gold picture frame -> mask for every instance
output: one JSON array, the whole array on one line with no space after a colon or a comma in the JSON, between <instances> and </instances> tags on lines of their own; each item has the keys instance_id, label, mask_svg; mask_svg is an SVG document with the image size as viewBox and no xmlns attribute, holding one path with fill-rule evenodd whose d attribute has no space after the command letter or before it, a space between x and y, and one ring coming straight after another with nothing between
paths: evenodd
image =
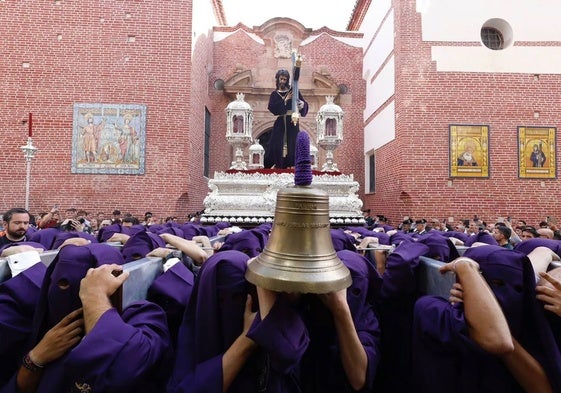
<instances>
[{"instance_id":1,"label":"gold picture frame","mask_svg":"<svg viewBox=\"0 0 561 393\"><path fill-rule=\"evenodd\" d=\"M449 160L450 168L450 177L489 178L489 126L485 125L449 125L449 136L450 156Z\"/></svg>"},{"instance_id":2,"label":"gold picture frame","mask_svg":"<svg viewBox=\"0 0 561 393\"><path fill-rule=\"evenodd\" d=\"M518 129L518 156L519 178L556 179L556 127L530 127L520 126Z\"/></svg>"}]
</instances>

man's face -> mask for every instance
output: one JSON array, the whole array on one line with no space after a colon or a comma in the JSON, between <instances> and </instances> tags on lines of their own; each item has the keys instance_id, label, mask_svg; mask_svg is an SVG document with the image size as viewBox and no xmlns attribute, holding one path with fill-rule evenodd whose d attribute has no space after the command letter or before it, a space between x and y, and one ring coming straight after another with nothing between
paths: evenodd
<instances>
[{"instance_id":1,"label":"man's face","mask_svg":"<svg viewBox=\"0 0 561 393\"><path fill-rule=\"evenodd\" d=\"M7 235L9 239L16 240L23 238L29 227L29 214L25 213L14 213L9 223L5 221L4 224Z\"/></svg>"},{"instance_id":2,"label":"man's face","mask_svg":"<svg viewBox=\"0 0 561 393\"><path fill-rule=\"evenodd\" d=\"M477 223L473 221L469 223L469 232L471 233L475 233L479 232L479 227Z\"/></svg>"},{"instance_id":3,"label":"man's face","mask_svg":"<svg viewBox=\"0 0 561 393\"><path fill-rule=\"evenodd\" d=\"M280 76L279 77L279 86L280 88L284 88L286 86L288 79L286 76L282 75Z\"/></svg>"},{"instance_id":4,"label":"man's face","mask_svg":"<svg viewBox=\"0 0 561 393\"><path fill-rule=\"evenodd\" d=\"M492 234L495 240L499 241L503 239L504 235L503 237L502 231L501 233L497 228L494 228L492 232Z\"/></svg>"}]
</instances>

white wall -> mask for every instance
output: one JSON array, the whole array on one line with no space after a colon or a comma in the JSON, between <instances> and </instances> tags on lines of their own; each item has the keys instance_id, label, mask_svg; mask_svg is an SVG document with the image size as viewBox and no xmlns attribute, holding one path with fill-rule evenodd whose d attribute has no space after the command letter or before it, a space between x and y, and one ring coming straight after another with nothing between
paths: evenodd
<instances>
[{"instance_id":1,"label":"white wall","mask_svg":"<svg viewBox=\"0 0 561 393\"><path fill-rule=\"evenodd\" d=\"M561 41L561 31L559 19L561 14L561 0L476 0L462 1L440 0L417 0L417 11L421 13L423 41L435 41L431 52L438 71L475 72L539 73L561 74L561 46L551 46L551 42ZM481 43L480 34L481 28L486 21L495 18L502 19L508 23L512 29L513 46L497 51L490 50ZM517 46L517 42L524 42L525 46ZM472 46L461 46L462 43L470 43ZM457 45L447 45L446 42L452 42ZM542 45L531 45L535 42Z\"/></svg>"}]
</instances>

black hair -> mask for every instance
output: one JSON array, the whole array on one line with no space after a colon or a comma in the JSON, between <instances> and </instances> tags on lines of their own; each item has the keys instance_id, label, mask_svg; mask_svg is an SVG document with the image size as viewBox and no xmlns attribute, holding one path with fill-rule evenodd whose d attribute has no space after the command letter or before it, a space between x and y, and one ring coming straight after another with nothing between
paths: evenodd
<instances>
[{"instance_id":1,"label":"black hair","mask_svg":"<svg viewBox=\"0 0 561 393\"><path fill-rule=\"evenodd\" d=\"M536 238L539 237L539 234L535 228L531 226L524 226L526 227L522 227L521 232L528 232L532 234L532 236Z\"/></svg>"},{"instance_id":2,"label":"black hair","mask_svg":"<svg viewBox=\"0 0 561 393\"><path fill-rule=\"evenodd\" d=\"M495 227L498 231L502 233L507 240L510 239L512 232L510 228L509 228L505 225L499 225Z\"/></svg>"},{"instance_id":3,"label":"black hair","mask_svg":"<svg viewBox=\"0 0 561 393\"><path fill-rule=\"evenodd\" d=\"M286 76L287 78L286 88L289 89L290 89L290 76L289 72L285 69L279 69L276 74L275 76L276 82L276 87L278 90L279 86L279 80L280 76Z\"/></svg>"},{"instance_id":4,"label":"black hair","mask_svg":"<svg viewBox=\"0 0 561 393\"><path fill-rule=\"evenodd\" d=\"M28 214L30 218L31 216L27 209L21 208L12 208L3 214L3 220L8 223L10 222L14 214Z\"/></svg>"}]
</instances>

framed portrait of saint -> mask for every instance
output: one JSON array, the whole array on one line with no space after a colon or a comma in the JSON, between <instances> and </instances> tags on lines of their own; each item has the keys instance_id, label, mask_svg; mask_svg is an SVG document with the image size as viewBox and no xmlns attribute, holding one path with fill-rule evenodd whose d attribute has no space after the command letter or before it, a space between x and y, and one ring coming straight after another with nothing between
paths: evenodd
<instances>
[{"instance_id":1,"label":"framed portrait of saint","mask_svg":"<svg viewBox=\"0 0 561 393\"><path fill-rule=\"evenodd\" d=\"M449 146L450 152L449 159L450 177L488 178L490 173L489 166L489 126L485 125L449 125Z\"/></svg>"},{"instance_id":2,"label":"framed portrait of saint","mask_svg":"<svg viewBox=\"0 0 561 393\"><path fill-rule=\"evenodd\" d=\"M520 126L518 129L518 156L519 178L531 178L552 179L556 178L556 127L530 127Z\"/></svg>"}]
</instances>

